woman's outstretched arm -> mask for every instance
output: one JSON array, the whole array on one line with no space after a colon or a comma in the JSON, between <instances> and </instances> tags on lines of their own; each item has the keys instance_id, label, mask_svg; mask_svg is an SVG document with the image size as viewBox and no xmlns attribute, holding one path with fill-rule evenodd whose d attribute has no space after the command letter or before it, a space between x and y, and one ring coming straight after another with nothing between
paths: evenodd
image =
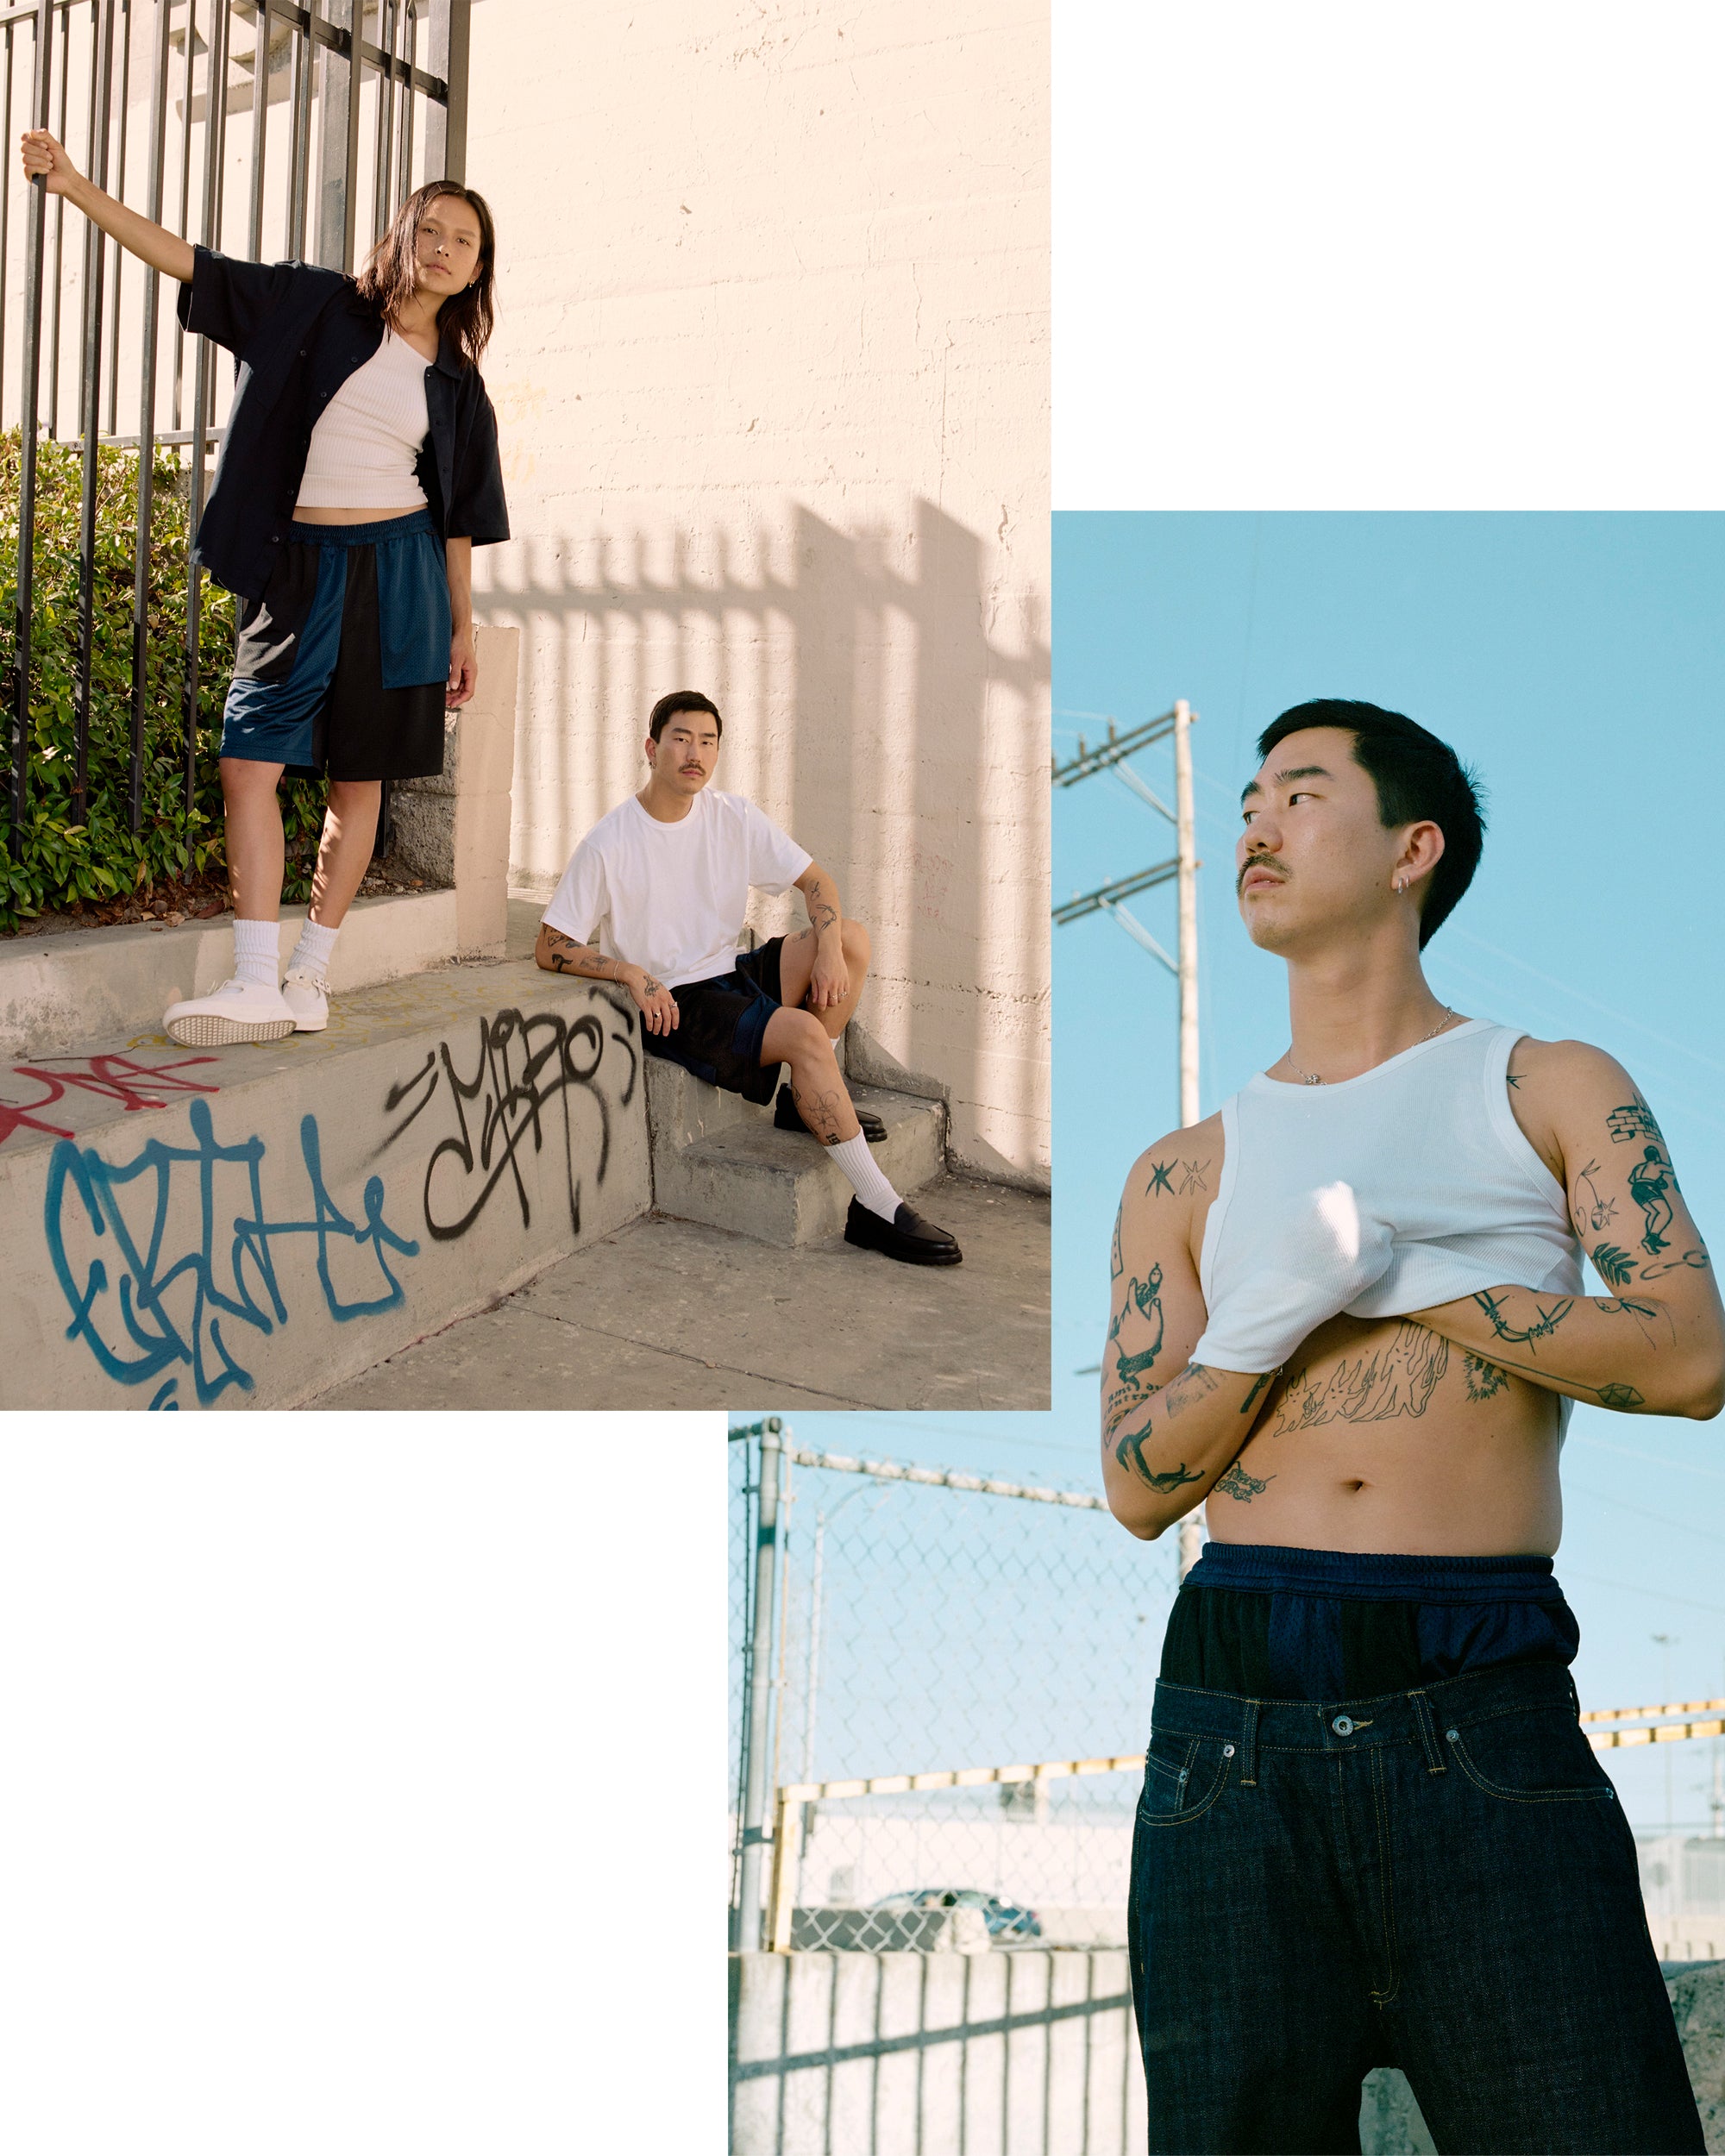
<instances>
[{"instance_id":1,"label":"woman's outstretched arm","mask_svg":"<svg viewBox=\"0 0 1725 2156\"><path fill-rule=\"evenodd\" d=\"M42 175L48 193L64 197L116 241L150 266L186 283L193 274L194 251L188 242L126 206L78 172L62 146L45 130L24 132L21 143L22 166L27 180Z\"/></svg>"}]
</instances>

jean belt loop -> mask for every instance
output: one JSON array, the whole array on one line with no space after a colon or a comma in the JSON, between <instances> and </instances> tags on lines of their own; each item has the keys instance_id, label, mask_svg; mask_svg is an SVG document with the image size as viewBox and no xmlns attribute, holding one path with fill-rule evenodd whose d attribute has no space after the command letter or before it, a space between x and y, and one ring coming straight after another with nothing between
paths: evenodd
<instances>
[{"instance_id":1,"label":"jean belt loop","mask_svg":"<svg viewBox=\"0 0 1725 2156\"><path fill-rule=\"evenodd\" d=\"M1243 1727L1242 1754L1239 1778L1240 1786L1257 1786L1256 1752L1260 1702L1255 1699L1245 1702Z\"/></svg>"},{"instance_id":2,"label":"jean belt loop","mask_svg":"<svg viewBox=\"0 0 1725 2156\"><path fill-rule=\"evenodd\" d=\"M1434 1723L1428 1700L1423 1692L1416 1690L1409 1694L1428 1771L1433 1773L1440 1773L1447 1771L1447 1761L1438 1745Z\"/></svg>"}]
</instances>

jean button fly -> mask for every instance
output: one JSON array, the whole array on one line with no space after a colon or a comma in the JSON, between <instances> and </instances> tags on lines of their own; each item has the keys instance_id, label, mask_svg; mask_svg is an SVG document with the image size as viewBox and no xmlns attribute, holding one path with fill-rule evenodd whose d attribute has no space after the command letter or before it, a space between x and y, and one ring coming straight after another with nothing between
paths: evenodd
<instances>
[{"instance_id":1,"label":"jean button fly","mask_svg":"<svg viewBox=\"0 0 1725 2156\"><path fill-rule=\"evenodd\" d=\"M1336 1734L1346 1737L1352 1733L1355 1725L1352 1719L1345 1714L1339 1714L1333 1719L1331 1726Z\"/></svg>"}]
</instances>

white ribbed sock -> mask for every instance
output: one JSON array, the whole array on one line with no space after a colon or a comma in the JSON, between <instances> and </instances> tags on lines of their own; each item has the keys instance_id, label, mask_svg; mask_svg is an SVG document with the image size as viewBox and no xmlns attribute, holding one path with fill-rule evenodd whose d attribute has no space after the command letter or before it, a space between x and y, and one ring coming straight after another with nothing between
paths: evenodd
<instances>
[{"instance_id":1,"label":"white ribbed sock","mask_svg":"<svg viewBox=\"0 0 1725 2156\"><path fill-rule=\"evenodd\" d=\"M279 924L273 920L235 919L235 971L240 978L273 989L279 987Z\"/></svg>"},{"instance_id":2,"label":"white ribbed sock","mask_svg":"<svg viewBox=\"0 0 1725 2156\"><path fill-rule=\"evenodd\" d=\"M321 983L326 981L329 962L339 931L339 927L324 927L308 919L302 929L288 965L288 970L302 970L310 975Z\"/></svg>"},{"instance_id":3,"label":"white ribbed sock","mask_svg":"<svg viewBox=\"0 0 1725 2156\"><path fill-rule=\"evenodd\" d=\"M827 1147L828 1155L841 1169L866 1208L890 1223L902 1200L873 1160L866 1138L860 1131L854 1138Z\"/></svg>"}]
</instances>

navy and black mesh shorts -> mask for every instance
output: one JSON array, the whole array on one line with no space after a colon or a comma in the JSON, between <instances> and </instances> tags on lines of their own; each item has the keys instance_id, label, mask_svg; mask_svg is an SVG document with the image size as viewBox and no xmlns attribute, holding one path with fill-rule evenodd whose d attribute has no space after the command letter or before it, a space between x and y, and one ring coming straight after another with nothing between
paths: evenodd
<instances>
[{"instance_id":1,"label":"navy and black mesh shorts","mask_svg":"<svg viewBox=\"0 0 1725 2156\"><path fill-rule=\"evenodd\" d=\"M761 1063L762 1042L767 1026L781 1006L781 956L784 937L775 937L752 951L740 953L732 973L675 987L672 993L679 1008L679 1025L667 1036L642 1030L647 1051L681 1064L702 1080L762 1106L772 1099L778 1084L780 1065Z\"/></svg>"},{"instance_id":2,"label":"navy and black mesh shorts","mask_svg":"<svg viewBox=\"0 0 1725 2156\"><path fill-rule=\"evenodd\" d=\"M282 764L288 774L345 780L400 780L442 773L452 627L443 545L428 510L405 516L356 525L291 524L261 599L243 602L234 676L225 703L220 754L224 757Z\"/></svg>"}]
</instances>

